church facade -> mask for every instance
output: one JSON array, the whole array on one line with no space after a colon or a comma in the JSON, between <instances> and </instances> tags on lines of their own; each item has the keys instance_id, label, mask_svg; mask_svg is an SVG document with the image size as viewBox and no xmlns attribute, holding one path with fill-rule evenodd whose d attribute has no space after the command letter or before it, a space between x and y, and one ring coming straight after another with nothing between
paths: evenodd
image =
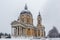
<instances>
[{"instance_id":1,"label":"church facade","mask_svg":"<svg viewBox=\"0 0 60 40\"><path fill-rule=\"evenodd\" d=\"M12 21L11 23L11 27L12 31L11 29L12 33L12 36L16 37L20 36L18 37L22 36L33 37L45 37L45 28L42 24L41 21L42 23L42 19L40 13L40 11L37 17L37 24L36 28L33 24L33 18L31 13L28 9L26 4L24 9L20 14L17 20Z\"/></svg>"}]
</instances>

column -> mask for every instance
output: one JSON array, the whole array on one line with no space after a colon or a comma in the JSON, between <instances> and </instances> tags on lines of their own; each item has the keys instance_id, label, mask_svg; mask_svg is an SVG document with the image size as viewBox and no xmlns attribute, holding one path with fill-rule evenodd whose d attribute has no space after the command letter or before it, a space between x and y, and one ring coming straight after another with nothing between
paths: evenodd
<instances>
[{"instance_id":1,"label":"column","mask_svg":"<svg viewBox=\"0 0 60 40\"><path fill-rule=\"evenodd\" d=\"M16 33L17 37L18 35L18 27L16 27L17 32Z\"/></svg>"},{"instance_id":2,"label":"column","mask_svg":"<svg viewBox=\"0 0 60 40\"><path fill-rule=\"evenodd\" d=\"M14 34L14 30L12 26L11 28L11 34L13 37Z\"/></svg>"},{"instance_id":3,"label":"column","mask_svg":"<svg viewBox=\"0 0 60 40\"><path fill-rule=\"evenodd\" d=\"M19 33L20 29L19 31L19 25L17 28L17 34L19 37Z\"/></svg>"},{"instance_id":4,"label":"column","mask_svg":"<svg viewBox=\"0 0 60 40\"><path fill-rule=\"evenodd\" d=\"M23 26L21 30L22 32L22 37L23 35Z\"/></svg>"},{"instance_id":5,"label":"column","mask_svg":"<svg viewBox=\"0 0 60 40\"><path fill-rule=\"evenodd\" d=\"M16 36L16 28L14 28L14 36Z\"/></svg>"},{"instance_id":6,"label":"column","mask_svg":"<svg viewBox=\"0 0 60 40\"><path fill-rule=\"evenodd\" d=\"M23 27L19 26L19 36L23 35L22 34L22 28Z\"/></svg>"},{"instance_id":7,"label":"column","mask_svg":"<svg viewBox=\"0 0 60 40\"><path fill-rule=\"evenodd\" d=\"M23 28L23 36L25 36L25 28Z\"/></svg>"},{"instance_id":8,"label":"column","mask_svg":"<svg viewBox=\"0 0 60 40\"><path fill-rule=\"evenodd\" d=\"M19 25L19 36L21 36L21 29Z\"/></svg>"},{"instance_id":9,"label":"column","mask_svg":"<svg viewBox=\"0 0 60 40\"><path fill-rule=\"evenodd\" d=\"M17 28L15 28L15 35L17 35Z\"/></svg>"}]
</instances>

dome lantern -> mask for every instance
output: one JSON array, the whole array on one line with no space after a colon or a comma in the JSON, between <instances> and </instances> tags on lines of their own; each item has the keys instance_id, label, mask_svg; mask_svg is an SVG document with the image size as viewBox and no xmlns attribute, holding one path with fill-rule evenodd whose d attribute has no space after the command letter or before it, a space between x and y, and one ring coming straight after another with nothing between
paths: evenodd
<instances>
[{"instance_id":1,"label":"dome lantern","mask_svg":"<svg viewBox=\"0 0 60 40\"><path fill-rule=\"evenodd\" d=\"M25 10L29 9L27 8L27 4L25 4Z\"/></svg>"}]
</instances>

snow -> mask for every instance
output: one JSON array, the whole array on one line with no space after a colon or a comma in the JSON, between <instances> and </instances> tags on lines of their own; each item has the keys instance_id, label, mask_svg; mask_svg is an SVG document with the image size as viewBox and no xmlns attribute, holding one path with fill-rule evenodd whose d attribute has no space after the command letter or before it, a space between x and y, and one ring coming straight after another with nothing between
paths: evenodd
<instances>
[{"instance_id":1,"label":"snow","mask_svg":"<svg viewBox=\"0 0 60 40\"><path fill-rule=\"evenodd\" d=\"M26 37L18 37L16 38L12 37L11 39L7 38L1 38L0 40L60 40L60 38L44 38L38 39L39 38L34 38L28 37L30 38Z\"/></svg>"}]
</instances>

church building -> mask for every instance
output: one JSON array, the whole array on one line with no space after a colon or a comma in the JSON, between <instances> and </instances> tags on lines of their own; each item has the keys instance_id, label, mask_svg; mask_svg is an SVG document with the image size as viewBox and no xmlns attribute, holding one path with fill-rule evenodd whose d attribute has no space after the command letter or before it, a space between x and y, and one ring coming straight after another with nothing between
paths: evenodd
<instances>
[{"instance_id":1,"label":"church building","mask_svg":"<svg viewBox=\"0 0 60 40\"><path fill-rule=\"evenodd\" d=\"M45 28L42 24L42 19L39 11L39 14L38 12L37 19L37 26L34 26L33 23L33 16L29 10L28 9L27 5L25 5L23 12L22 10L17 20L15 20L11 22L11 26L12 36L17 37L25 36L26 37L45 37Z\"/></svg>"}]
</instances>

